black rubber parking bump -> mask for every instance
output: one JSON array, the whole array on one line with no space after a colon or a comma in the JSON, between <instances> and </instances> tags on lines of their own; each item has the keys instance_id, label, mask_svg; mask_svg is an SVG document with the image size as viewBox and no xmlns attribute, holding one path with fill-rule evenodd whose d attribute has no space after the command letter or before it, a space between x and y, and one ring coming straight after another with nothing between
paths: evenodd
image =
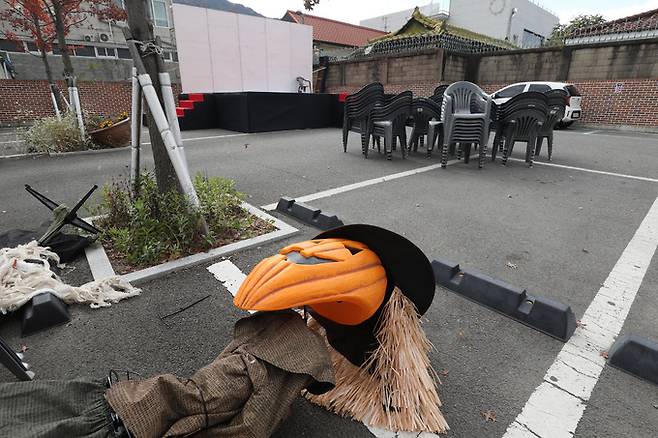
<instances>
[{"instance_id":1,"label":"black rubber parking bump","mask_svg":"<svg viewBox=\"0 0 658 438\"><path fill-rule=\"evenodd\" d=\"M476 271L460 269L459 264L442 260L434 260L432 263L436 284L446 288L462 296L503 314L533 328L565 342L571 337L576 327L576 318L570 306L544 297L528 295L526 290Z\"/></svg>"},{"instance_id":2,"label":"black rubber parking bump","mask_svg":"<svg viewBox=\"0 0 658 438\"><path fill-rule=\"evenodd\" d=\"M25 336L70 321L70 316L66 304L52 293L44 289L44 293L34 296L29 302L25 304L21 324L22 335Z\"/></svg>"},{"instance_id":3,"label":"black rubber parking bump","mask_svg":"<svg viewBox=\"0 0 658 438\"><path fill-rule=\"evenodd\" d=\"M637 377L644 379L658 385L658 343L642 337L634 335L626 335L618 338L608 352L608 364Z\"/></svg>"},{"instance_id":4,"label":"black rubber parking bump","mask_svg":"<svg viewBox=\"0 0 658 438\"><path fill-rule=\"evenodd\" d=\"M296 202L293 198L287 197L282 197L278 202L276 210L283 213L291 216L309 225L313 226L322 230L326 230L338 227L345 224L334 214L324 212L307 204L300 202Z\"/></svg>"}]
</instances>

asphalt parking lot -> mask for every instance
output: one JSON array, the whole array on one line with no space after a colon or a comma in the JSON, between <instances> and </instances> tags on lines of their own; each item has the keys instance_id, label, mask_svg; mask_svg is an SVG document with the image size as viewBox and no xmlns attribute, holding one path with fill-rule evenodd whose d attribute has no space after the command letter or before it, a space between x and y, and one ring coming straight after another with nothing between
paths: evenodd
<instances>
[{"instance_id":1,"label":"asphalt parking lot","mask_svg":"<svg viewBox=\"0 0 658 438\"><path fill-rule=\"evenodd\" d=\"M445 170L437 168L438 154L427 160L423 151L402 160L397 152L390 163L374 152L364 161L356 135L352 133L347 154L343 153L337 128L242 135L216 131L187 132L185 145L191 170L233 178L250 203L261 207L275 202L282 196L311 196L310 204L337 214L346 223L370 223L391 229L412 239L431 258L448 259L528 289L529 293L542 295L570 305L579 319L583 316L658 198L658 135L572 130L556 131L553 161L547 164L545 148L532 169L515 159L506 166L488 161L480 171L476 161L451 163ZM28 345L27 358L40 378L103 377L110 368L134 370L146 376L167 371L186 376L213 359L230 338L232 324L242 313L233 307L228 291L205 269L210 263L142 284L143 295L97 311L76 305L71 323L28 338L20 338L18 322L10 319L0 325L0 336L15 346ZM430 357L442 380L440 392L451 437L501 437L520 414L563 348L563 343L438 287L433 304L426 315L425 328L436 349ZM48 211L30 198L21 188L27 183L56 199L73 202L92 184L102 184L127 171L130 151L117 151L46 158L0 160L0 219L3 229L30 227L48 219ZM600 437L605 436L651 437L658 431L658 392L655 386L606 366L597 381L576 429L552 436ZM300 400L277 437L365 437L373 435L364 425L335 417ZM648 267L620 332L658 339L658 258L646 255ZM318 231L290 218L273 213L300 230L297 236L232 255L231 261L244 272L288 242L312 238ZM209 294L207 305L196 306L165 323L158 316ZM65 277L74 283L90 279L85 264L81 262ZM523 144L516 144L514 157L522 158ZM487 421L482 412L495 412L495 421ZM0 382L11 378L4 370L0 370Z\"/></svg>"}]
</instances>

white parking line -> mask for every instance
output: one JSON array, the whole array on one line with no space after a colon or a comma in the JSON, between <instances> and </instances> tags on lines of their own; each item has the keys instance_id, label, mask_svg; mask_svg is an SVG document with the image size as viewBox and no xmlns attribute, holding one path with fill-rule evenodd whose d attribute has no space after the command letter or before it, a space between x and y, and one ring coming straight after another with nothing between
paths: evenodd
<instances>
[{"instance_id":1,"label":"white parking line","mask_svg":"<svg viewBox=\"0 0 658 438\"><path fill-rule=\"evenodd\" d=\"M233 296L235 296L240 286L247 276L234 264L229 260L224 260L207 267L208 271L213 274L216 279L220 281Z\"/></svg>"},{"instance_id":2,"label":"white parking line","mask_svg":"<svg viewBox=\"0 0 658 438\"><path fill-rule=\"evenodd\" d=\"M183 142L197 141L204 140L212 139L227 138L244 136L251 135L250 133L236 133L234 134L228 134L212 136L199 137L183 138ZM143 142L142 145L149 145L152 143L150 142Z\"/></svg>"},{"instance_id":3,"label":"white parking line","mask_svg":"<svg viewBox=\"0 0 658 438\"><path fill-rule=\"evenodd\" d=\"M652 206L583 316L580 325L558 355L544 377L544 381L534 391L521 412L507 429L504 438L572 438L583 415L592 392L606 363L602 353L610 348L621 330L658 245L658 197Z\"/></svg>"},{"instance_id":4,"label":"white parking line","mask_svg":"<svg viewBox=\"0 0 658 438\"><path fill-rule=\"evenodd\" d=\"M240 286L247 276L233 263L229 260L224 260L207 267L207 270L218 280L222 283L233 296L235 296ZM394 432L365 425L376 438L415 438L419 437L426 438L440 438L439 435L424 433Z\"/></svg>"},{"instance_id":5,"label":"white parking line","mask_svg":"<svg viewBox=\"0 0 658 438\"><path fill-rule=\"evenodd\" d=\"M658 179L632 175L603 171L585 168L557 164L538 161L533 161L533 165L535 164L545 166L574 170L592 173L623 178L636 180L648 182L658 183ZM521 162L525 162L525 159L513 158L508 158L508 160Z\"/></svg>"},{"instance_id":6,"label":"white parking line","mask_svg":"<svg viewBox=\"0 0 658 438\"><path fill-rule=\"evenodd\" d=\"M591 135L591 134L599 132L598 130L594 130L592 131L582 132L583 135Z\"/></svg>"},{"instance_id":7,"label":"white parking line","mask_svg":"<svg viewBox=\"0 0 658 438\"><path fill-rule=\"evenodd\" d=\"M338 187L295 198L296 202L306 202L333 196L342 193L381 183L398 179L426 172L441 168L441 163L392 174ZM264 211L271 211L276 209L277 203L260 206ZM454 159L447 162L447 166L461 161L460 160ZM478 161L478 154L472 155L470 161Z\"/></svg>"}]
</instances>

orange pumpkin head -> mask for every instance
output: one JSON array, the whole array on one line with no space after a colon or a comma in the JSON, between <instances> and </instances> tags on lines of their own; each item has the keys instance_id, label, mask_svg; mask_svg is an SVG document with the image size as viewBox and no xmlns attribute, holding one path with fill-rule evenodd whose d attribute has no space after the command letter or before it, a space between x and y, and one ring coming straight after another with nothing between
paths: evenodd
<instances>
[{"instance_id":1,"label":"orange pumpkin head","mask_svg":"<svg viewBox=\"0 0 658 438\"><path fill-rule=\"evenodd\" d=\"M381 305L385 296L387 285L387 274L378 256L364 244L346 239L329 238L306 241L290 245L280 250L279 254L264 259L251 271L239 289L234 299L234 304L241 309L249 310L272 311L309 306L320 315L339 324L350 325L357 325L371 317Z\"/></svg>"}]
</instances>

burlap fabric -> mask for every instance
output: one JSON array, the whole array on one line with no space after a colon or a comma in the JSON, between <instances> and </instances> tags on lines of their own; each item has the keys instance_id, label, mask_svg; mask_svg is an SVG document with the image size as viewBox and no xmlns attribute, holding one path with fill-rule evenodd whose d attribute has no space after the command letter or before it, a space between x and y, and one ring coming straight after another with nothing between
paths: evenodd
<instances>
[{"instance_id":1,"label":"burlap fabric","mask_svg":"<svg viewBox=\"0 0 658 438\"><path fill-rule=\"evenodd\" d=\"M236 322L234 339L215 361L197 372L189 380L166 374L139 381L125 381L117 383L107 391L106 398L131 433L137 438L187 436L192 434L196 437L268 437L288 414L292 403L304 387L315 393L323 393L333 387L334 379L330 357L322 339L308 328L302 318L293 311L259 313Z\"/></svg>"},{"instance_id":2,"label":"burlap fabric","mask_svg":"<svg viewBox=\"0 0 658 438\"><path fill-rule=\"evenodd\" d=\"M106 388L102 383L79 380L63 381L37 381L0 383L0 437L23 438L62 438L66 437L105 438L112 437L109 418L109 407L103 396Z\"/></svg>"}]
</instances>

